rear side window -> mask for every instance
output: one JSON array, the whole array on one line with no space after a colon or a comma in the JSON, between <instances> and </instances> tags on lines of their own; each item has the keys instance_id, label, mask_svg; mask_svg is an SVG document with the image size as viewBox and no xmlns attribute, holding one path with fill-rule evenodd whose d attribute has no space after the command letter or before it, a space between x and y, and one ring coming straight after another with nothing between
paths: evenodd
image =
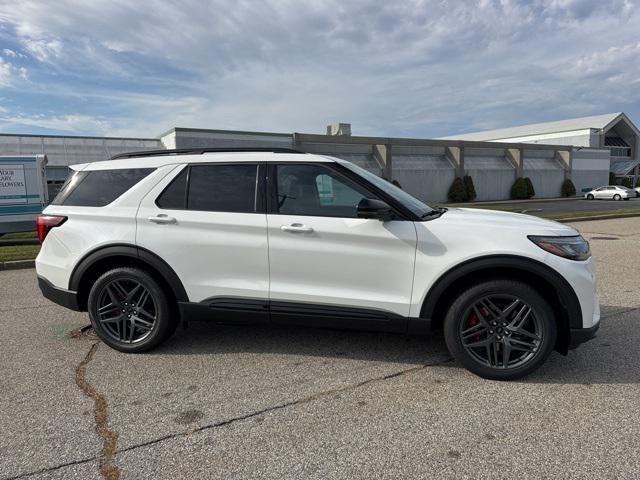
<instances>
[{"instance_id":1,"label":"rear side window","mask_svg":"<svg viewBox=\"0 0 640 480\"><path fill-rule=\"evenodd\" d=\"M76 172L70 177L53 201L53 205L102 207L112 202L152 172L155 169L147 168L145 169L133 169L99 170Z\"/></svg>"},{"instance_id":2,"label":"rear side window","mask_svg":"<svg viewBox=\"0 0 640 480\"><path fill-rule=\"evenodd\" d=\"M165 209L183 209L203 211L246 213L255 213L258 208L257 181L259 168L257 164L219 164L217 165L192 165L184 169L162 193L155 202L159 207Z\"/></svg>"}]
</instances>

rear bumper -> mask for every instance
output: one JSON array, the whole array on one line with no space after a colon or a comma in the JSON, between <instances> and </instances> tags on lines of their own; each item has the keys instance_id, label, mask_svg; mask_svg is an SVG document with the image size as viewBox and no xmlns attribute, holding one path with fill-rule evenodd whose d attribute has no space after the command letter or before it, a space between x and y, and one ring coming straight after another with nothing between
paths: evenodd
<instances>
[{"instance_id":1,"label":"rear bumper","mask_svg":"<svg viewBox=\"0 0 640 480\"><path fill-rule=\"evenodd\" d=\"M581 344L586 342L596 337L598 330L600 326L600 323L598 323L589 328L575 329L570 329L570 338L569 349L573 349L577 347Z\"/></svg>"},{"instance_id":2,"label":"rear bumper","mask_svg":"<svg viewBox=\"0 0 640 480\"><path fill-rule=\"evenodd\" d=\"M71 310L80 311L78 304L78 297L77 292L64 289L54 286L51 282L40 276L38 276L38 285L44 297L59 305L63 306Z\"/></svg>"}]
</instances>

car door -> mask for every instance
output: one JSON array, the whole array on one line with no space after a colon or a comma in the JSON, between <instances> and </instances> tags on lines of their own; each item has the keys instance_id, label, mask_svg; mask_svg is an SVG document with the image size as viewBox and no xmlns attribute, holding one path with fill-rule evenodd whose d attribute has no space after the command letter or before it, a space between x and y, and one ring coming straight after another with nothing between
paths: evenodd
<instances>
[{"instance_id":1,"label":"car door","mask_svg":"<svg viewBox=\"0 0 640 480\"><path fill-rule=\"evenodd\" d=\"M268 212L267 216L270 266L270 300L272 320L277 323L323 324L332 326L392 330L403 330L409 312L416 250L416 231L412 220L382 220L357 218L356 206L364 198L376 198L375 194L340 171L336 163L282 163L268 165Z\"/></svg>"},{"instance_id":2,"label":"car door","mask_svg":"<svg viewBox=\"0 0 640 480\"><path fill-rule=\"evenodd\" d=\"M601 198L599 199L606 198L607 198L607 187L601 187L597 189L596 189L594 193L595 198Z\"/></svg>"},{"instance_id":3,"label":"car door","mask_svg":"<svg viewBox=\"0 0 640 480\"><path fill-rule=\"evenodd\" d=\"M239 162L183 165L178 167L145 196L140 205L137 217L136 244L161 257L177 273L183 284L191 302L202 302L211 308L244 309L256 309L265 313L268 300L268 254L262 164Z\"/></svg>"}]
</instances>

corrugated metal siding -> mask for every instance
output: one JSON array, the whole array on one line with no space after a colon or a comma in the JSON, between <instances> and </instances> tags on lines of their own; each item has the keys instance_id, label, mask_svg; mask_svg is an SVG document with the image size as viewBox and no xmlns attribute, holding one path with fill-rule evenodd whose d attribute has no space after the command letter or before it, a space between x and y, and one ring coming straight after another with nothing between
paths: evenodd
<instances>
[{"instance_id":1,"label":"corrugated metal siding","mask_svg":"<svg viewBox=\"0 0 640 480\"><path fill-rule=\"evenodd\" d=\"M447 200L448 190L455 177L455 170L448 160L442 155L430 154L398 155L394 149L393 160L393 169L394 177L405 191L425 202L443 202Z\"/></svg>"},{"instance_id":2,"label":"corrugated metal siding","mask_svg":"<svg viewBox=\"0 0 640 480\"><path fill-rule=\"evenodd\" d=\"M476 200L498 200L510 198L510 190L514 180L515 170L503 155L503 150L475 149L469 149L469 151L465 151L465 169L468 175L472 177L477 196Z\"/></svg>"}]
</instances>

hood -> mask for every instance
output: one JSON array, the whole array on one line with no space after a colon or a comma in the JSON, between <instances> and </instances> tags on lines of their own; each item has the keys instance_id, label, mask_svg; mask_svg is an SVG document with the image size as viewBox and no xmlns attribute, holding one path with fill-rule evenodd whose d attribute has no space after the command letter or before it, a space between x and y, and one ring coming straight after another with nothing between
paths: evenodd
<instances>
[{"instance_id":1,"label":"hood","mask_svg":"<svg viewBox=\"0 0 640 480\"><path fill-rule=\"evenodd\" d=\"M530 235L579 235L579 232L570 226L558 222L524 214L491 210L470 208L450 208L439 220L450 222L460 223L469 226L495 227L519 230L523 230L525 234Z\"/></svg>"}]
</instances>

